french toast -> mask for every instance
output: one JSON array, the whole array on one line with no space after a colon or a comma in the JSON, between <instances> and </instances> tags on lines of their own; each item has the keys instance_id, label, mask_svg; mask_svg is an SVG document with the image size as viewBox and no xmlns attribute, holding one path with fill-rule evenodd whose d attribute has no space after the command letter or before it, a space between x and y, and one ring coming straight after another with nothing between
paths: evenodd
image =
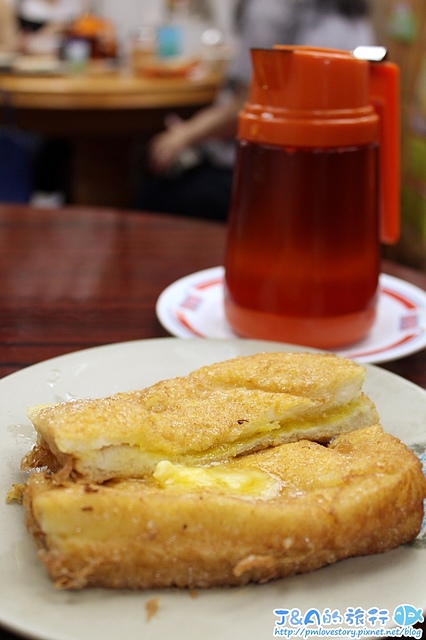
<instances>
[{"instance_id":1,"label":"french toast","mask_svg":"<svg viewBox=\"0 0 426 640\"><path fill-rule=\"evenodd\" d=\"M66 589L79 589L89 586L113 588L135 588L181 587L196 588L264 582L298 573L307 572L349 557L385 552L416 537L422 522L426 483L418 457L397 439L375 425L339 435L326 445L304 440L277 446L205 467L181 466L166 460L157 464L153 474L143 479L117 479L98 484L70 478L64 480L49 472L35 472L30 477L24 495L27 524L39 547L39 555L56 587Z\"/></svg>"},{"instance_id":2,"label":"french toast","mask_svg":"<svg viewBox=\"0 0 426 640\"><path fill-rule=\"evenodd\" d=\"M101 482L115 478L142 478L153 473L158 463L165 459L176 464L195 466L216 463L272 446L304 439L325 442L338 434L377 423L379 419L373 403L362 391L365 374L364 366L332 354L275 352L235 358L221 363L205 366L187 375L159 382L145 389L117 394L102 399L81 399L50 406L35 407L28 413L38 434L38 445L23 459L22 468L29 469L45 466L65 476L73 473L86 482Z\"/></svg>"}]
</instances>

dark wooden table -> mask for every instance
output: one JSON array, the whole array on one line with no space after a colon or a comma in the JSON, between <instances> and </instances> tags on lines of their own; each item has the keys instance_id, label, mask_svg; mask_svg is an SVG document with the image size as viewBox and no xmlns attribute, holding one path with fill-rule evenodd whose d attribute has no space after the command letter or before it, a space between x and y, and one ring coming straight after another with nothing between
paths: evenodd
<instances>
[{"instance_id":1,"label":"dark wooden table","mask_svg":"<svg viewBox=\"0 0 426 640\"><path fill-rule=\"evenodd\" d=\"M168 335L156 318L155 303L163 289L178 278L202 269L222 264L225 234L225 226L221 223L101 208L72 207L50 211L18 206L0 206L0 378L42 360L92 346L130 340L163 337ZM426 349L383 366L426 389ZM404 279L426 290L426 274L384 260L383 271ZM0 639L14 640L15 636L0 629Z\"/></svg>"}]
</instances>

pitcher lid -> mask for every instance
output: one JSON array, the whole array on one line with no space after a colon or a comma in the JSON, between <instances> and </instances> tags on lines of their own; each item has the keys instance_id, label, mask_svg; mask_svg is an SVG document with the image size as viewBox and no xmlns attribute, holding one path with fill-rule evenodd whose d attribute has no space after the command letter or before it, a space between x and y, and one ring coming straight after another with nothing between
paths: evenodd
<instances>
[{"instance_id":1,"label":"pitcher lid","mask_svg":"<svg viewBox=\"0 0 426 640\"><path fill-rule=\"evenodd\" d=\"M249 98L239 117L239 137L259 142L310 147L329 147L371 143L378 140L378 116L369 98L369 62L355 57L349 52L332 49L278 45L271 49L255 49L251 51L253 71Z\"/></svg>"}]
</instances>

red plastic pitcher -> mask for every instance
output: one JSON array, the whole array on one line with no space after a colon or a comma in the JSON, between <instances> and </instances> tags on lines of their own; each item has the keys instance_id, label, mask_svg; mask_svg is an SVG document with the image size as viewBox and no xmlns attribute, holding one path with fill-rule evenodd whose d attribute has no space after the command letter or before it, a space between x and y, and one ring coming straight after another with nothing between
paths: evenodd
<instances>
[{"instance_id":1,"label":"red plastic pitcher","mask_svg":"<svg viewBox=\"0 0 426 640\"><path fill-rule=\"evenodd\" d=\"M237 141L238 148L225 259L225 313L230 324L240 336L300 344L321 348L336 348L359 340L366 336L375 320L378 295L381 242L390 244L397 241L399 234L399 180L400 164L399 141L399 72L396 65L386 62L369 62L345 51L281 46L271 50L252 50L253 74L249 98L239 117Z\"/></svg>"}]
</instances>

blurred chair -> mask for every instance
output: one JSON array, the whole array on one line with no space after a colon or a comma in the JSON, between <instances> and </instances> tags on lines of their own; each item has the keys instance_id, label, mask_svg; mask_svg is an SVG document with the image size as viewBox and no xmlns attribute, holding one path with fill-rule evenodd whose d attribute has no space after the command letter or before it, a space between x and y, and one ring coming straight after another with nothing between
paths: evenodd
<instances>
[{"instance_id":1,"label":"blurred chair","mask_svg":"<svg viewBox=\"0 0 426 640\"><path fill-rule=\"evenodd\" d=\"M0 126L0 202L15 203L26 203L30 201L33 185L32 139L24 132L19 130L13 123L13 109L10 105L7 94L3 92L0 96L3 114L3 122Z\"/></svg>"}]
</instances>

